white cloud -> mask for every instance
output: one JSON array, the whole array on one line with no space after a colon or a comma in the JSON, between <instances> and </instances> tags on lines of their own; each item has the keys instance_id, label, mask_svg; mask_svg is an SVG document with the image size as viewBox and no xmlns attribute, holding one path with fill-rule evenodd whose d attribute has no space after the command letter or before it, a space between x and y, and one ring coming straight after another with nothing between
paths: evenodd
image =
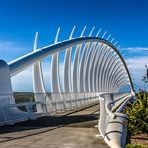
<instances>
[{"instance_id":1,"label":"white cloud","mask_svg":"<svg viewBox=\"0 0 148 148\"><path fill-rule=\"evenodd\" d=\"M23 46L18 43L10 41L0 41L0 58L6 61L6 62L10 62L10 61L15 59L21 56L22 56L28 52L30 52L30 50L31 48Z\"/></svg>"},{"instance_id":2,"label":"white cloud","mask_svg":"<svg viewBox=\"0 0 148 148\"><path fill-rule=\"evenodd\" d=\"M148 65L148 56L146 57L147 56L143 57L135 57L127 59L126 61L129 62L132 67L133 70L140 70L144 69L146 64Z\"/></svg>"},{"instance_id":3,"label":"white cloud","mask_svg":"<svg viewBox=\"0 0 148 148\"><path fill-rule=\"evenodd\" d=\"M135 52L142 52L143 51L148 52L148 48L140 47L131 47L129 48L123 48L124 51Z\"/></svg>"},{"instance_id":4,"label":"white cloud","mask_svg":"<svg viewBox=\"0 0 148 148\"><path fill-rule=\"evenodd\" d=\"M135 84L136 84L137 88L138 89L143 87L143 83L141 79L142 79L142 78L145 74L146 71L145 66L146 65L148 65L148 56L144 56L146 57L136 57L130 58L126 60L129 64L130 62L129 70L130 68L131 75Z\"/></svg>"},{"instance_id":5,"label":"white cloud","mask_svg":"<svg viewBox=\"0 0 148 148\"><path fill-rule=\"evenodd\" d=\"M0 41L0 53L4 53L8 51L10 52L10 50L17 51L19 51L19 49L24 49L24 48L17 44L17 43L9 41Z\"/></svg>"}]
</instances>

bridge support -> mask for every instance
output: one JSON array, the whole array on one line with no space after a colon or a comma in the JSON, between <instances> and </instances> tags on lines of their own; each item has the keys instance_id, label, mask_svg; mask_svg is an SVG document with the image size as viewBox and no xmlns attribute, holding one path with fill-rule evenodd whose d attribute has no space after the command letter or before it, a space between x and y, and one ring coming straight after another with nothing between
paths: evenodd
<instances>
[{"instance_id":1,"label":"bridge support","mask_svg":"<svg viewBox=\"0 0 148 148\"><path fill-rule=\"evenodd\" d=\"M115 119L108 115L107 116L107 126L105 134L105 138L104 139L108 144L110 147L115 148L124 148L126 143L127 129L127 119L126 115L122 113L118 113L117 115L116 113L116 117Z\"/></svg>"},{"instance_id":2,"label":"bridge support","mask_svg":"<svg viewBox=\"0 0 148 148\"><path fill-rule=\"evenodd\" d=\"M1 60L0 61L0 105L4 105L8 104L13 103L15 102L14 98L10 97L11 96L13 95L11 80L9 67L7 63L5 61ZM4 94L5 96L8 95L8 97L4 98L3 99Z\"/></svg>"}]
</instances>

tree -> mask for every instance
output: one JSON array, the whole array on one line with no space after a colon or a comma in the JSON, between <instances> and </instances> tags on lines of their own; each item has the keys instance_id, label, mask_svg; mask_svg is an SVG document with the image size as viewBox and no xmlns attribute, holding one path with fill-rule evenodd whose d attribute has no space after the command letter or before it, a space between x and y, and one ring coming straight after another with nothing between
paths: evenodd
<instances>
[{"instance_id":1,"label":"tree","mask_svg":"<svg viewBox=\"0 0 148 148\"><path fill-rule=\"evenodd\" d=\"M142 80L144 83L144 87L146 92L146 86L148 82L148 66L146 65L145 64L146 69L146 73L143 77Z\"/></svg>"}]
</instances>

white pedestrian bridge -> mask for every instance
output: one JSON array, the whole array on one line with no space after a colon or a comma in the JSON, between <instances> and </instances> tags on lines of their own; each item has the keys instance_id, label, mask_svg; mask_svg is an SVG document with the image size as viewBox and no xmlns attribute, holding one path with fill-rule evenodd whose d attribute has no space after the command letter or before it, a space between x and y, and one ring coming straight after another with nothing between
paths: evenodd
<instances>
[{"instance_id":1,"label":"white pedestrian bridge","mask_svg":"<svg viewBox=\"0 0 148 148\"><path fill-rule=\"evenodd\" d=\"M111 35L106 36L106 31L100 38L100 30L95 36L93 35L94 27L87 36L84 36L86 28L85 26L79 37L73 38L75 30L74 26L68 40L60 41L58 39L60 30L59 27L56 35L54 44L46 46L41 48L37 48L37 43L38 33L36 33L33 51L9 63L7 63L0 59L0 125L13 124L30 119L35 119L42 116L51 116L58 112L65 112L71 110L97 102L100 102L100 117L98 121L98 128L101 135L109 146L113 148L121 148L125 146L127 131L127 116L122 112L129 100L135 96L134 89L130 74L126 64L115 43L113 43L114 38L111 39ZM11 78L29 67L32 67L33 75L33 87L34 93L28 97L25 94L19 102L17 95L13 93L13 87L11 83ZM42 65L41 61L49 56L52 58L50 71L51 75L51 93L46 92L44 82ZM64 62L61 64L60 59L60 55L64 50ZM61 65L63 67L62 78L60 75L61 71L59 71ZM127 91L122 92L125 87Z\"/></svg>"}]
</instances>

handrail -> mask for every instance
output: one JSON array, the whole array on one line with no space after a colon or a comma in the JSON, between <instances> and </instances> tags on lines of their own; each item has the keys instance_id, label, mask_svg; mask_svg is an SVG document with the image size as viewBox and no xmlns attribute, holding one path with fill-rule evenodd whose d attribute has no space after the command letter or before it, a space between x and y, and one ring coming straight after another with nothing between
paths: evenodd
<instances>
[{"instance_id":1,"label":"handrail","mask_svg":"<svg viewBox=\"0 0 148 148\"><path fill-rule=\"evenodd\" d=\"M129 96L129 94L124 94L124 95L117 99L113 101L108 103L105 105L105 110L106 108L107 114L109 114L114 120L116 117L116 112L111 111L110 108L111 105L123 99L123 97ZM101 95L107 94L111 94L109 93L102 93ZM101 97L100 97L103 101L105 99ZM131 96L131 95L130 94L130 96ZM121 102L121 104L122 104L122 103Z\"/></svg>"},{"instance_id":2,"label":"handrail","mask_svg":"<svg viewBox=\"0 0 148 148\"><path fill-rule=\"evenodd\" d=\"M38 101L36 102L28 102L16 104L12 104L0 105L0 108L6 108L13 107L26 106L30 106L38 104L44 104L44 102Z\"/></svg>"},{"instance_id":3,"label":"handrail","mask_svg":"<svg viewBox=\"0 0 148 148\"><path fill-rule=\"evenodd\" d=\"M116 118L116 112L114 112L109 109L111 105L121 100L125 97L127 97L125 99L129 97L130 95L130 97L133 95L129 94L131 95L128 94L126 94L124 95L118 99L113 101L106 104L106 110L109 115L114 119ZM125 100L119 104L122 106L123 106L123 102L124 104L126 100ZM118 104L118 106L119 106L119 105Z\"/></svg>"},{"instance_id":4,"label":"handrail","mask_svg":"<svg viewBox=\"0 0 148 148\"><path fill-rule=\"evenodd\" d=\"M124 100L120 107L115 111L118 112L122 111L123 108L131 98L132 96L131 94L128 99Z\"/></svg>"}]
</instances>

